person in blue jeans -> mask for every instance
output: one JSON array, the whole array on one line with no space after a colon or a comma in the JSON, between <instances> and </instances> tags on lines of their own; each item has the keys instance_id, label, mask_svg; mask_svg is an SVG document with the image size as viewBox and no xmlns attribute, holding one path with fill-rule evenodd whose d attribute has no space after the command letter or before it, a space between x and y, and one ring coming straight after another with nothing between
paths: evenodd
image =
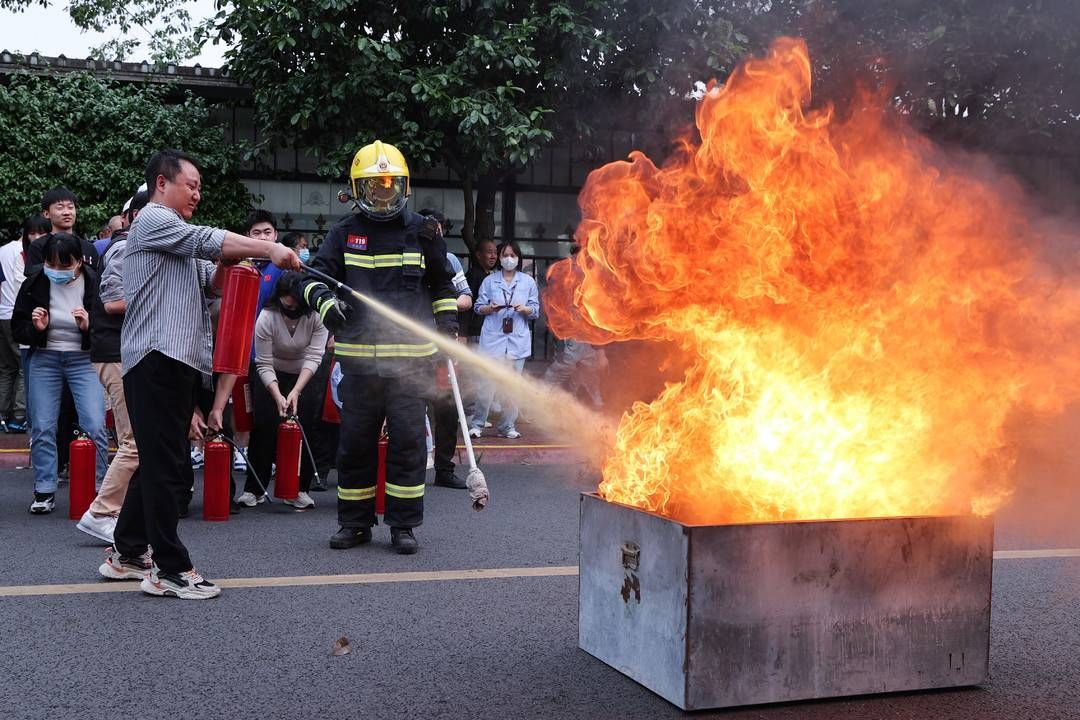
<instances>
[{"instance_id":1,"label":"person in blue jeans","mask_svg":"<svg viewBox=\"0 0 1080 720\"><path fill-rule=\"evenodd\" d=\"M34 500L29 509L34 515L53 512L57 485L57 424L63 387L66 382L74 397L80 428L90 436L97 449L96 481L99 486L107 469L104 392L90 359L89 308L99 280L92 268L83 265L81 241L71 234L60 232L51 234L43 249L44 266L27 277L18 294L12 316L12 331L16 341L29 346L28 363L33 382L30 387L31 431L31 457L35 475ZM68 442L70 438L60 438L59 442Z\"/></svg>"},{"instance_id":2,"label":"person in blue jeans","mask_svg":"<svg viewBox=\"0 0 1080 720\"><path fill-rule=\"evenodd\" d=\"M537 283L532 277L520 271L521 251L516 241L508 241L498 246L499 269L487 276L480 285L474 311L484 319L479 342L479 353L508 363L519 375L523 371L525 360L531 355L532 337L529 322L539 317L540 307ZM475 410L471 423L470 435L475 438L481 437L496 390L495 382L485 378L478 389ZM522 437L515 427L519 409L510 397L502 397L502 414L497 428L500 436L513 439Z\"/></svg>"}]
</instances>

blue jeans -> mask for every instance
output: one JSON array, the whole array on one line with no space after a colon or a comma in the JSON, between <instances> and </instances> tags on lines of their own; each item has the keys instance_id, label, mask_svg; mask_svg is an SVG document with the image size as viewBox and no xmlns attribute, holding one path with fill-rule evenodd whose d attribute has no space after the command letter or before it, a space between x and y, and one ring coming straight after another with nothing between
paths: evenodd
<instances>
[{"instance_id":1,"label":"blue jeans","mask_svg":"<svg viewBox=\"0 0 1080 720\"><path fill-rule=\"evenodd\" d=\"M35 493L55 493L57 486L57 426L63 385L66 380L73 396L81 429L87 433L97 448L96 483L99 487L107 469L107 438L105 428L105 414L104 391L90 360L89 352L80 351L66 352L40 349L34 349L29 356L29 375L34 379L30 387L29 405L31 413L31 457L35 475ZM61 438L61 442L70 442L71 438Z\"/></svg>"},{"instance_id":2,"label":"blue jeans","mask_svg":"<svg viewBox=\"0 0 1080 720\"><path fill-rule=\"evenodd\" d=\"M471 428L482 431L487 420L496 392L496 385L494 381L485 377L480 381L476 397L475 410L472 420ZM498 432L504 434L516 429L515 424L520 411L510 396L500 395L502 412L498 426ZM522 374L525 362L525 358L514 360L508 359L501 361L513 369L518 375Z\"/></svg>"}]
</instances>

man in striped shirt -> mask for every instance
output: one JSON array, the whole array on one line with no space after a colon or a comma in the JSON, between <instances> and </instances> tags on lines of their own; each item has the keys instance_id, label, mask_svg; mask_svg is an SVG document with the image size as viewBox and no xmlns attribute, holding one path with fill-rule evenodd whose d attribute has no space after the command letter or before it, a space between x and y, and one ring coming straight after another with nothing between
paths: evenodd
<instances>
[{"instance_id":1,"label":"man in striped shirt","mask_svg":"<svg viewBox=\"0 0 1080 720\"><path fill-rule=\"evenodd\" d=\"M297 255L284 246L212 228L188 224L201 198L201 176L194 159L178 150L162 150L150 158L145 175L151 198L130 229L124 260L124 292L127 310L120 340L124 390L141 464L132 477L114 533L115 541L99 571L110 579L139 579L146 594L194 599L215 598L221 590L197 573L177 532L180 494L189 488L180 468L188 459L188 434L200 386L212 369L212 330L204 298L216 291L214 261L224 258L267 257L280 268L300 269Z\"/></svg>"}]
</instances>

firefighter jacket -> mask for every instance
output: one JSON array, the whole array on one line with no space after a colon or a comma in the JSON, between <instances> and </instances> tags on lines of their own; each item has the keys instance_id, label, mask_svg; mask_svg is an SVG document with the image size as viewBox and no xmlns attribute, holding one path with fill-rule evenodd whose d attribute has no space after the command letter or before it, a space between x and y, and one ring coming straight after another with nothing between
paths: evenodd
<instances>
[{"instance_id":1,"label":"firefighter jacket","mask_svg":"<svg viewBox=\"0 0 1080 720\"><path fill-rule=\"evenodd\" d=\"M457 334L457 294L452 283L453 273L448 261L445 241L438 232L423 232L424 217L407 209L399 217L379 223L357 213L342 219L331 228L310 264L314 268L375 299L429 328L436 327ZM374 374L385 377L395 377L417 372L429 372L437 350L436 345L387 320L349 295L344 299L352 309L348 324L335 335L335 354L345 374ZM322 281L306 275L300 282L299 294L310 306L312 290Z\"/></svg>"}]
</instances>

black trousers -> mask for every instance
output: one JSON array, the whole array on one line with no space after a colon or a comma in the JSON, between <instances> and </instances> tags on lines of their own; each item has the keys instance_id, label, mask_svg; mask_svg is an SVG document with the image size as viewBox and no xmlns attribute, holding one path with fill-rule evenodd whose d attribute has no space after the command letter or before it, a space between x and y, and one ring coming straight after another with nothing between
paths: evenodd
<instances>
[{"instance_id":1,"label":"black trousers","mask_svg":"<svg viewBox=\"0 0 1080 720\"><path fill-rule=\"evenodd\" d=\"M193 566L186 548L177 535L179 502L190 493L191 479L188 432L201 384L201 375L196 369L155 351L150 353L124 376L124 390L131 422L140 457L139 467L132 477L114 532L115 547L123 555L133 557L145 552L148 544L153 546L153 560L163 572L175 573L190 570Z\"/></svg>"},{"instance_id":2,"label":"black trousers","mask_svg":"<svg viewBox=\"0 0 1080 720\"><path fill-rule=\"evenodd\" d=\"M425 480L426 448L424 418L427 400L421 388L422 384L413 378L388 378L371 375L345 375L338 389L342 404L341 440L338 453L338 518L342 527L370 527L376 523L375 502L378 462L378 441L384 420L387 425L389 444L386 466L386 510L383 521L391 527L414 527L422 524Z\"/></svg>"},{"instance_id":3,"label":"black trousers","mask_svg":"<svg viewBox=\"0 0 1080 720\"><path fill-rule=\"evenodd\" d=\"M431 420L434 449L434 466L437 477L452 477L455 469L454 457L456 452L457 439L460 426L455 402L453 396L452 390L442 391L431 401Z\"/></svg>"},{"instance_id":4,"label":"black trousers","mask_svg":"<svg viewBox=\"0 0 1080 720\"><path fill-rule=\"evenodd\" d=\"M277 430L281 420L278 408L271 395L259 377L253 365L249 377L253 409L253 424L248 447L248 468L245 490L259 496L263 492L252 474L252 468L269 490L271 466L276 457L276 444ZM321 411L313 378L300 394L297 410L298 419L309 439L315 427L315 420ZM299 480L300 491L306 492L310 490L314 472L309 453L302 447ZM277 371L279 391L286 396L295 386L300 375Z\"/></svg>"}]
</instances>

